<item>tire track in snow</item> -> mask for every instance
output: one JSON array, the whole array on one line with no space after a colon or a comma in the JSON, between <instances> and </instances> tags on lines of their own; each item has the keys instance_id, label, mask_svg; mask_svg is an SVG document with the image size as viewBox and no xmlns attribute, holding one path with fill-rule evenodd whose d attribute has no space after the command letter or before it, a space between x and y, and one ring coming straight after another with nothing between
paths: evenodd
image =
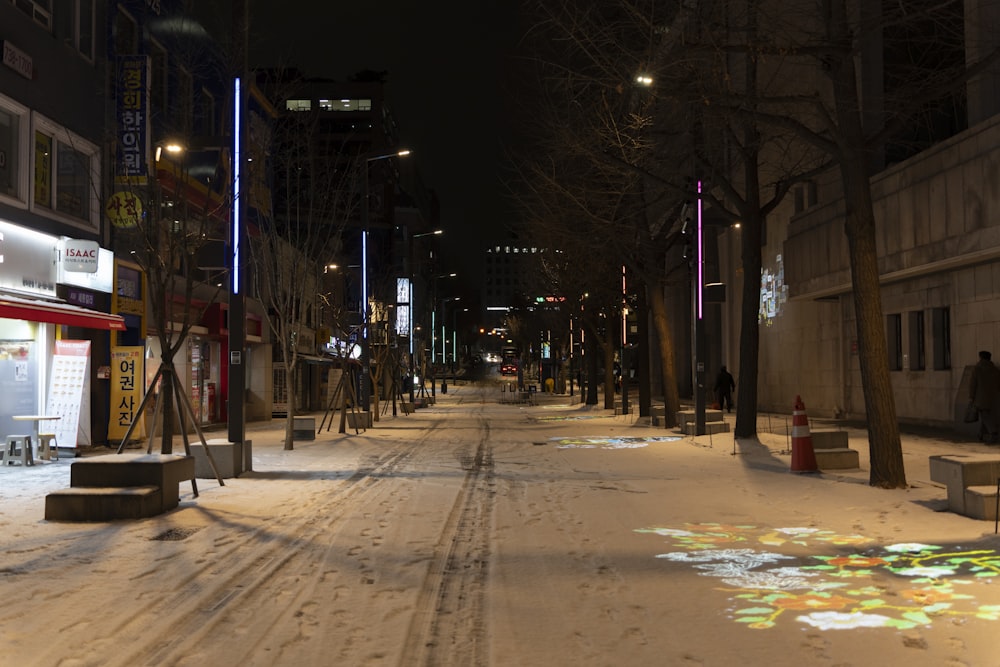
<instances>
[{"instance_id":1,"label":"tire track in snow","mask_svg":"<svg viewBox=\"0 0 1000 667\"><path fill-rule=\"evenodd\" d=\"M351 476L343 479L327 492L316 493L283 516L278 516L266 526L226 539L226 550L210 556L185 554L202 562L203 566L180 579L164 579L162 593L145 601L142 611L123 618L117 623L106 623L90 629L87 646L79 647L89 655L101 653L101 664L122 666L177 664L199 653L199 646L211 645L213 634L234 624L230 614L263 609L266 619L297 613L297 607L310 587L298 585L304 592L286 595L282 581L320 579L326 574L315 570L317 550L327 552L344 547L328 538L346 515L361 506L377 503L379 495L392 491L380 479L393 476L431 435L428 429L418 440L401 442L391 450L362 462ZM257 637L247 636L244 660L234 660L232 664L254 664L253 653L260 643L273 638L263 632ZM272 524L280 525L281 536L267 536ZM54 665L65 656L52 655Z\"/></svg>"},{"instance_id":2,"label":"tire track in snow","mask_svg":"<svg viewBox=\"0 0 1000 667\"><path fill-rule=\"evenodd\" d=\"M421 591L403 653L404 664L432 667L458 666L469 667L486 665L488 661L488 632L484 598L489 571L491 551L490 539L495 503L495 480L489 421L483 417L480 421L479 438L474 452L462 452L459 457L466 475L460 492L446 522L427 578Z\"/></svg>"}]
</instances>

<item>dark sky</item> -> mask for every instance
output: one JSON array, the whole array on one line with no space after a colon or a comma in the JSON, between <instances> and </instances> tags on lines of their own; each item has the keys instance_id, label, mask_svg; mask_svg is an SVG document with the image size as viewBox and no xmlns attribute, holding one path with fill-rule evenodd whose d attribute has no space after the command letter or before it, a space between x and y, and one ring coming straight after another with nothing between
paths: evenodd
<instances>
[{"instance_id":1,"label":"dark sky","mask_svg":"<svg viewBox=\"0 0 1000 667\"><path fill-rule=\"evenodd\" d=\"M388 71L386 94L400 129L401 143L412 150L425 184L436 191L440 200L447 255L465 258L454 270L471 274L481 265L484 240L502 238L509 216L500 177L503 145L509 132L506 118L503 80L509 75L509 56L519 35L515 13L516 1L492 0L418 2L375 0L347 3L332 1L299 3L277 0L251 0L251 65L296 66L308 75L344 80L363 69Z\"/></svg>"}]
</instances>

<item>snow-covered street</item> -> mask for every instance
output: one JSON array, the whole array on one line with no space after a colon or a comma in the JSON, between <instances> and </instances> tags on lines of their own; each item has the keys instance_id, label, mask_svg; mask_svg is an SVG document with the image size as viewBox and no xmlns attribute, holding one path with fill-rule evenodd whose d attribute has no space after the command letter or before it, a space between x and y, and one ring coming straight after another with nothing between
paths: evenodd
<instances>
[{"instance_id":1,"label":"snow-covered street","mask_svg":"<svg viewBox=\"0 0 1000 667\"><path fill-rule=\"evenodd\" d=\"M224 484L198 479L198 498L183 484L180 508L152 519L92 524L45 522L44 494L68 486L70 460L0 470L0 596L0 665L59 667L165 665L535 666L566 665L1000 665L1000 546L992 524L941 511L945 491L927 478L927 454L954 452L957 444L906 439L907 491L884 491L867 486L867 452L862 454L864 472L791 474L783 435L761 435L761 442L733 442L732 435L692 438L583 405L500 405L494 387L464 384L410 416L385 416L368 432L337 434L335 428L284 452L281 421L251 431L254 470ZM866 444L852 434L852 446L863 450ZM968 451L994 451L973 443Z\"/></svg>"}]
</instances>

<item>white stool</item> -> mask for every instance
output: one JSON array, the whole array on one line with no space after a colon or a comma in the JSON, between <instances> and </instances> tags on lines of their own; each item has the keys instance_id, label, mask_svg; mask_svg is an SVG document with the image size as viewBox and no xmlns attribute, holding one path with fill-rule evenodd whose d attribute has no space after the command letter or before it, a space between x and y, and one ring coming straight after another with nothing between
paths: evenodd
<instances>
[{"instance_id":1,"label":"white stool","mask_svg":"<svg viewBox=\"0 0 1000 667\"><path fill-rule=\"evenodd\" d=\"M39 433L37 446L38 450L38 457L43 460L59 459L58 446L55 433Z\"/></svg>"},{"instance_id":2,"label":"white stool","mask_svg":"<svg viewBox=\"0 0 1000 667\"><path fill-rule=\"evenodd\" d=\"M32 453L31 439L29 435L7 435L6 442L3 453L3 465L10 465L14 463L16 459L24 466L34 465Z\"/></svg>"}]
</instances>

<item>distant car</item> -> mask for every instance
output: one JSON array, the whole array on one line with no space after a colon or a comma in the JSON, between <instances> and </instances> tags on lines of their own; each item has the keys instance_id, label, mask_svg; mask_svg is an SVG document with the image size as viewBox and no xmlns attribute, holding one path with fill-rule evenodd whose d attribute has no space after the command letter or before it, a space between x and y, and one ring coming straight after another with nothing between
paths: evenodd
<instances>
[{"instance_id":1,"label":"distant car","mask_svg":"<svg viewBox=\"0 0 1000 667\"><path fill-rule=\"evenodd\" d=\"M518 365L513 362L504 362L501 366L501 375L516 375L518 371Z\"/></svg>"}]
</instances>

